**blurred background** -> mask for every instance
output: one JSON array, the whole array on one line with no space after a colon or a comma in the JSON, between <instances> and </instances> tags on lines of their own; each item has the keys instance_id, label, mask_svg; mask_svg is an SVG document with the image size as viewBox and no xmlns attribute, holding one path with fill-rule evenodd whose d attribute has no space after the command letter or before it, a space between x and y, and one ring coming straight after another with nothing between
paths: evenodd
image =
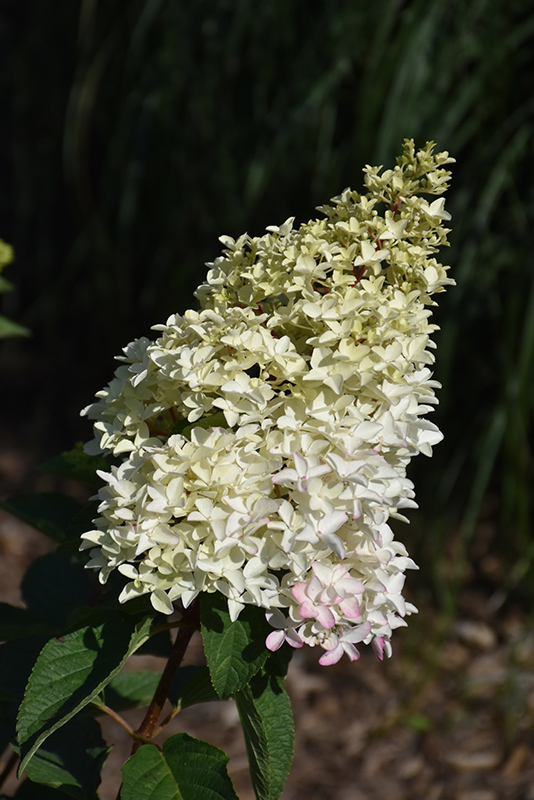
<instances>
[{"instance_id":1,"label":"blurred background","mask_svg":"<svg viewBox=\"0 0 534 800\"><path fill-rule=\"evenodd\" d=\"M2 313L30 329L32 337L0 341L2 419L0 425L2 497L12 491L51 487L34 467L91 433L77 413L113 375L113 357L133 338L193 303L192 292L221 248L219 235L260 234L292 215L301 223L347 185L359 190L363 164L392 166L406 136L421 146L430 138L457 159L446 205L453 215L450 249L440 254L458 285L439 297L436 376L443 386L434 419L446 436L429 464L421 455L412 470L420 506L411 526L397 531L422 569L409 577L409 592L422 611L397 638L395 657L385 668L368 661L316 673L314 663L297 665L294 679L297 714L312 715L300 742L286 797L349 800L364 798L533 798L534 643L531 610L534 597L533 538L534 278L531 247L534 201L534 4L529 0L383 0L377 2L288 0L128 0L0 0L0 238L14 245L16 260L5 272L17 290L2 296ZM362 680L366 702L377 693L363 724L355 697L349 751L335 737L347 729L347 695L338 696L345 680L350 695ZM27 552L6 537L5 551ZM447 752L474 753L462 764Z\"/></svg>"}]
</instances>

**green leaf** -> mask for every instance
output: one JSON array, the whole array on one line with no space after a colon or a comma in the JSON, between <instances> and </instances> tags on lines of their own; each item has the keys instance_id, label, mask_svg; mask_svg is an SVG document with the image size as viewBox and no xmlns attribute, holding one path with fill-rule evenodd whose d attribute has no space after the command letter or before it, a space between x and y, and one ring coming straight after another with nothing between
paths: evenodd
<instances>
[{"instance_id":1,"label":"green leaf","mask_svg":"<svg viewBox=\"0 0 534 800\"><path fill-rule=\"evenodd\" d=\"M172 650L173 642L171 638L169 630L162 630L153 635L141 646L137 652L137 655L150 655L162 658L168 658ZM153 609L147 609L146 613L150 613L154 610ZM128 605L134 601L129 601Z\"/></svg>"},{"instance_id":2,"label":"green leaf","mask_svg":"<svg viewBox=\"0 0 534 800\"><path fill-rule=\"evenodd\" d=\"M96 793L99 785L102 765L110 749L102 737L100 726L94 719L88 716L77 716L51 735L27 765L26 770L28 777L35 782L59 789L77 800L92 800L97 797Z\"/></svg>"},{"instance_id":3,"label":"green leaf","mask_svg":"<svg viewBox=\"0 0 534 800\"><path fill-rule=\"evenodd\" d=\"M22 784L14 796L16 800L65 800L65 794L61 791L35 783L29 780L25 780ZM2 795L0 799L13 800Z\"/></svg>"},{"instance_id":4,"label":"green leaf","mask_svg":"<svg viewBox=\"0 0 534 800\"><path fill-rule=\"evenodd\" d=\"M144 745L127 761L122 770L124 782L121 796L122 800L168 800L238 800L226 767L229 760L225 753L212 745L180 733L171 737L164 743L162 752L152 745Z\"/></svg>"},{"instance_id":5,"label":"green leaf","mask_svg":"<svg viewBox=\"0 0 534 800\"><path fill-rule=\"evenodd\" d=\"M268 662L268 670L264 670L252 678L249 684L235 695L236 702L243 728L249 761L251 778L258 800L277 800L281 795L292 762L294 743L294 728L290 700L283 686L283 679L272 671Z\"/></svg>"},{"instance_id":6,"label":"green leaf","mask_svg":"<svg viewBox=\"0 0 534 800\"><path fill-rule=\"evenodd\" d=\"M179 669L175 680L168 694L168 697L173 706L178 707L182 709L195 704L220 700L220 698L216 692L211 681L209 671L207 667L199 667L189 666Z\"/></svg>"},{"instance_id":7,"label":"green leaf","mask_svg":"<svg viewBox=\"0 0 534 800\"><path fill-rule=\"evenodd\" d=\"M4 751L9 743L14 743L16 736L15 732L17 709L23 697L26 684L32 668L40 651L46 642L46 638L34 636L10 641L0 646L0 754Z\"/></svg>"},{"instance_id":8,"label":"green leaf","mask_svg":"<svg viewBox=\"0 0 534 800\"><path fill-rule=\"evenodd\" d=\"M127 659L148 637L154 617L146 617L139 621L125 614L108 611L102 613L103 621L97 625L85 625L61 637L50 640L44 647L37 660L30 676L17 721L18 740L21 746L21 758L20 773L46 738L60 728L102 691L109 682L120 670Z\"/></svg>"},{"instance_id":9,"label":"green leaf","mask_svg":"<svg viewBox=\"0 0 534 800\"><path fill-rule=\"evenodd\" d=\"M203 416L195 422L191 423L186 419L180 420L174 424L170 432L171 435L180 433L185 437L189 439L191 438L191 433L193 429L199 427L204 429L208 429L214 427L219 427L228 428L228 424L225 417L224 412L220 411L213 414Z\"/></svg>"},{"instance_id":10,"label":"green leaf","mask_svg":"<svg viewBox=\"0 0 534 800\"><path fill-rule=\"evenodd\" d=\"M11 291L15 288L13 283L6 279L2 276L0 276L0 293L4 293L10 291Z\"/></svg>"},{"instance_id":11,"label":"green leaf","mask_svg":"<svg viewBox=\"0 0 534 800\"><path fill-rule=\"evenodd\" d=\"M82 533L86 532L94 528L94 520L99 516L98 511L98 502L94 501L89 503L81 508L71 519L65 533L66 539L66 543L74 542L77 553L79 550L79 544L78 540Z\"/></svg>"},{"instance_id":12,"label":"green leaf","mask_svg":"<svg viewBox=\"0 0 534 800\"><path fill-rule=\"evenodd\" d=\"M78 442L72 450L64 453L40 465L42 471L60 475L83 482L94 488L100 488L105 481L96 474L97 470L108 472L116 460L109 456L100 455L92 456L85 453L83 449L84 443Z\"/></svg>"},{"instance_id":13,"label":"green leaf","mask_svg":"<svg viewBox=\"0 0 534 800\"><path fill-rule=\"evenodd\" d=\"M38 636L31 636L3 643L0 647L0 698L14 700L21 703L29 676L39 654L46 642L48 637Z\"/></svg>"},{"instance_id":14,"label":"green leaf","mask_svg":"<svg viewBox=\"0 0 534 800\"><path fill-rule=\"evenodd\" d=\"M30 330L19 324L14 322L2 315L0 315L0 338L6 338L18 336L30 336L31 334Z\"/></svg>"},{"instance_id":15,"label":"green leaf","mask_svg":"<svg viewBox=\"0 0 534 800\"><path fill-rule=\"evenodd\" d=\"M406 721L407 726L418 732L422 732L425 733L432 729L433 725L431 718L422 713L416 712L410 715L409 715Z\"/></svg>"},{"instance_id":16,"label":"green leaf","mask_svg":"<svg viewBox=\"0 0 534 800\"><path fill-rule=\"evenodd\" d=\"M60 542L64 540L66 531L73 517L79 512L81 505L74 498L55 493L37 493L19 495L0 502L0 507L27 524L32 526L55 541Z\"/></svg>"},{"instance_id":17,"label":"green leaf","mask_svg":"<svg viewBox=\"0 0 534 800\"><path fill-rule=\"evenodd\" d=\"M219 696L224 699L243 688L264 663L269 653L265 645L265 639L271 629L266 620L264 610L250 605L245 606L237 620L231 622L225 597L219 593L202 593L200 601L201 615L201 629L207 661L213 685Z\"/></svg>"},{"instance_id":18,"label":"green leaf","mask_svg":"<svg viewBox=\"0 0 534 800\"><path fill-rule=\"evenodd\" d=\"M89 604L93 594L92 576L79 564L73 563L67 555L60 553L50 553L36 560L28 569L21 586L23 598L30 610L39 616L56 630L64 631L67 627L67 621L73 609Z\"/></svg>"},{"instance_id":19,"label":"green leaf","mask_svg":"<svg viewBox=\"0 0 534 800\"><path fill-rule=\"evenodd\" d=\"M151 671L123 671L112 678L105 690L105 703L116 711L149 706L161 677L159 673Z\"/></svg>"},{"instance_id":20,"label":"green leaf","mask_svg":"<svg viewBox=\"0 0 534 800\"><path fill-rule=\"evenodd\" d=\"M27 609L13 606L6 603L0 603L0 641L4 641L23 637L41 633L51 633L49 626L44 623L39 617Z\"/></svg>"},{"instance_id":21,"label":"green leaf","mask_svg":"<svg viewBox=\"0 0 534 800\"><path fill-rule=\"evenodd\" d=\"M295 653L295 649L293 648L286 642L276 651L270 653L267 661L263 670L270 672L268 673L283 680L287 675L290 662Z\"/></svg>"}]
</instances>

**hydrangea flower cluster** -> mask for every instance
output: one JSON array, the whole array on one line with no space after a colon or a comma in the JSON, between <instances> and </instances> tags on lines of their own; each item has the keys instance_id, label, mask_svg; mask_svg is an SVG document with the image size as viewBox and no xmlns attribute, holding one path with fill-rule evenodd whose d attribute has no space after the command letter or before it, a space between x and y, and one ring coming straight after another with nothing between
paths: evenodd
<instances>
[{"instance_id":1,"label":"hydrangea flower cluster","mask_svg":"<svg viewBox=\"0 0 534 800\"><path fill-rule=\"evenodd\" d=\"M259 237L220 238L226 250L210 266L206 281L196 292L201 309L170 317L154 342L144 337L127 346L113 380L84 412L94 421L95 439L85 447L89 453L109 452L123 459L105 477L95 529L84 534L82 547L91 548L89 566L98 569L102 583L115 568L130 580L120 595L121 602L149 592L154 609L170 614L179 599L186 608L201 592L221 591L235 620L246 603L264 608L273 629L265 645L274 651L285 641L296 648L305 644L323 648L320 664L333 664L345 653L353 660L358 657L357 642L372 643L379 658L391 654L390 633L417 609L402 596L405 569L417 567L391 531L390 519L406 520L403 510L415 506L413 484L405 475L410 459L419 452L429 456L442 437L436 426L424 418L436 402L430 318L433 295L453 282L433 254L446 243L448 214L442 197L429 202L421 195L440 195L447 189L449 153L435 154L433 142L418 152L408 139L394 170L365 167L365 194L347 190L321 209L324 217L295 227L293 218Z\"/></svg>"}]
</instances>

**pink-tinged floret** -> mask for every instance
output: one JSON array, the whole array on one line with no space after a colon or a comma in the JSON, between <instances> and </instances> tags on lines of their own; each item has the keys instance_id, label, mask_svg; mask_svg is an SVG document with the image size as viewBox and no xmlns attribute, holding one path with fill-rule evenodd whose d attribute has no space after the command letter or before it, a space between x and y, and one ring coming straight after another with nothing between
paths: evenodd
<instances>
[{"instance_id":1,"label":"pink-tinged floret","mask_svg":"<svg viewBox=\"0 0 534 800\"><path fill-rule=\"evenodd\" d=\"M293 595L300 605L299 610L300 615L303 619L310 618L315 618L324 628L329 629L335 625L336 619L330 608L321 601L324 587L318 578L314 576L309 583L301 582L297 583L292 589Z\"/></svg>"}]
</instances>

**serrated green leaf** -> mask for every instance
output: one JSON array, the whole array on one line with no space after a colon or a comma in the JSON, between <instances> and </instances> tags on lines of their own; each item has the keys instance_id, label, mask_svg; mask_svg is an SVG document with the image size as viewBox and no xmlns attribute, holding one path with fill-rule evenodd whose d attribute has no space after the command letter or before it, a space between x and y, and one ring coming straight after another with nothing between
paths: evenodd
<instances>
[{"instance_id":1,"label":"serrated green leaf","mask_svg":"<svg viewBox=\"0 0 534 800\"><path fill-rule=\"evenodd\" d=\"M182 709L195 704L220 700L220 698L215 690L211 681L208 668L203 666L199 667L189 666L179 669L175 680L168 694L168 698L173 706L178 706Z\"/></svg>"},{"instance_id":2,"label":"serrated green leaf","mask_svg":"<svg viewBox=\"0 0 534 800\"><path fill-rule=\"evenodd\" d=\"M73 498L56 493L37 493L19 495L0 502L0 507L19 519L43 533L55 541L60 542L64 540L66 531L72 519L81 509L80 503Z\"/></svg>"},{"instance_id":3,"label":"serrated green leaf","mask_svg":"<svg viewBox=\"0 0 534 800\"><path fill-rule=\"evenodd\" d=\"M0 753L4 752L9 743L14 744L16 737L15 733L17 709L23 697L26 684L32 668L40 651L46 642L46 637L31 636L27 638L17 639L6 643L0 646Z\"/></svg>"},{"instance_id":4,"label":"serrated green leaf","mask_svg":"<svg viewBox=\"0 0 534 800\"><path fill-rule=\"evenodd\" d=\"M0 338L5 338L21 336L26 337L31 335L30 330L19 324L14 322L2 315L0 315Z\"/></svg>"},{"instance_id":5,"label":"serrated green leaf","mask_svg":"<svg viewBox=\"0 0 534 800\"><path fill-rule=\"evenodd\" d=\"M227 602L223 595L217 593L202 593L200 598L201 618L201 629L205 652L212 682L220 698L225 698L243 688L265 662L269 653L265 645L265 639L271 629L266 621L264 610L251 606L245 606L237 620L232 623L227 606Z\"/></svg>"},{"instance_id":6,"label":"serrated green leaf","mask_svg":"<svg viewBox=\"0 0 534 800\"><path fill-rule=\"evenodd\" d=\"M47 634L51 633L48 625L36 615L27 609L13 606L6 603L0 603L0 641L5 641L33 635L42 633Z\"/></svg>"},{"instance_id":7,"label":"serrated green leaf","mask_svg":"<svg viewBox=\"0 0 534 800\"><path fill-rule=\"evenodd\" d=\"M58 789L77 800L96 800L102 765L109 751L107 744L102 737L100 725L93 718L86 716L77 716L51 735L27 765L26 770L28 777L34 782Z\"/></svg>"},{"instance_id":8,"label":"serrated green leaf","mask_svg":"<svg viewBox=\"0 0 534 800\"><path fill-rule=\"evenodd\" d=\"M109 472L110 467L117 462L113 457L101 455L91 456L83 451L84 443L78 442L73 449L49 460L40 465L39 469L43 471L64 476L72 479L81 481L94 488L100 488L105 482L96 474L97 470Z\"/></svg>"},{"instance_id":9,"label":"serrated green leaf","mask_svg":"<svg viewBox=\"0 0 534 800\"><path fill-rule=\"evenodd\" d=\"M73 563L67 555L58 552L48 554L36 560L29 568L21 584L22 596L29 609L53 627L53 633L57 630L63 631L68 627L67 622L73 609L89 604L93 594L92 576L85 570L81 564Z\"/></svg>"},{"instance_id":10,"label":"serrated green leaf","mask_svg":"<svg viewBox=\"0 0 534 800\"><path fill-rule=\"evenodd\" d=\"M258 800L278 800L283 790L292 761L294 744L294 727L290 700L283 686L283 679L269 671L261 670L235 697L244 733L252 781Z\"/></svg>"},{"instance_id":11,"label":"serrated green leaf","mask_svg":"<svg viewBox=\"0 0 534 800\"><path fill-rule=\"evenodd\" d=\"M226 767L229 759L225 753L212 745L181 733L171 737L164 743L162 752L152 745L144 745L127 761L122 770L124 782L121 795L122 800L137 800L141 797L145 800L238 800Z\"/></svg>"},{"instance_id":12,"label":"serrated green leaf","mask_svg":"<svg viewBox=\"0 0 534 800\"><path fill-rule=\"evenodd\" d=\"M160 673L151 671L123 671L112 678L105 690L105 703L116 711L149 706L161 677Z\"/></svg>"},{"instance_id":13,"label":"serrated green leaf","mask_svg":"<svg viewBox=\"0 0 534 800\"><path fill-rule=\"evenodd\" d=\"M154 617L146 617L139 621L121 612L102 611L103 620L99 625L83 626L61 637L50 640L41 651L29 678L23 702L20 707L17 722L18 741L21 746L21 758L20 773L43 742L97 696L122 667L127 658L147 639Z\"/></svg>"}]
</instances>

